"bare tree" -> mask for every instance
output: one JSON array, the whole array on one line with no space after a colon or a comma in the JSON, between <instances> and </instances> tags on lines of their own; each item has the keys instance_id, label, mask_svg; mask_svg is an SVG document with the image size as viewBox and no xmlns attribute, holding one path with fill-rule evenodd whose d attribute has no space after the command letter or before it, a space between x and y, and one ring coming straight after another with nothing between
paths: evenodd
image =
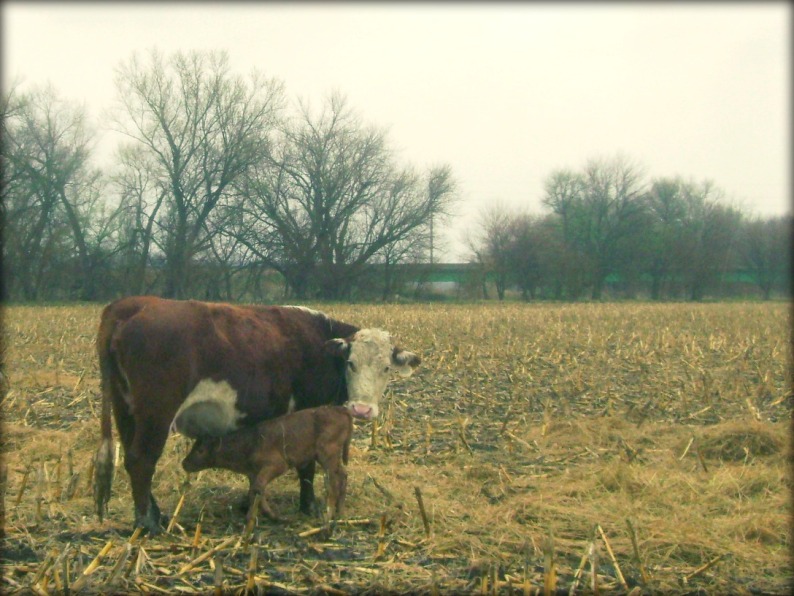
<instances>
[{"instance_id":1,"label":"bare tree","mask_svg":"<svg viewBox=\"0 0 794 596\"><path fill-rule=\"evenodd\" d=\"M608 276L626 265L627 259L633 254L628 248L631 237L637 233L644 207L641 197L643 183L640 168L622 155L611 159L590 159L581 173L563 170L552 173L545 183L546 193L543 201L560 219L563 239L569 253L588 267L593 300L601 298L605 281Z\"/></svg>"},{"instance_id":2,"label":"bare tree","mask_svg":"<svg viewBox=\"0 0 794 596\"><path fill-rule=\"evenodd\" d=\"M140 144L128 144L120 147L118 153L118 170L113 177L113 183L119 196L120 212L120 227L118 251L118 269L123 273L121 282L127 293L138 294L149 292L150 288L147 278L152 251L158 248L158 239L165 234L156 227L160 210L169 194L168 187L160 182L158 175L158 169L155 155Z\"/></svg>"},{"instance_id":3,"label":"bare tree","mask_svg":"<svg viewBox=\"0 0 794 596\"><path fill-rule=\"evenodd\" d=\"M604 282L609 274L618 270L618 264L626 256L621 252L626 248L625 241L638 231L638 223L643 210L643 205L641 200L642 180L639 168L624 157L620 156L610 160L596 159L588 161L584 171L585 185L583 205L586 228L580 239L581 245L587 253L591 254L594 263L592 299L601 299Z\"/></svg>"},{"instance_id":4,"label":"bare tree","mask_svg":"<svg viewBox=\"0 0 794 596\"><path fill-rule=\"evenodd\" d=\"M427 178L428 195L431 201L437 204L438 208L430 215L428 226L429 256L429 262L434 264L435 251L439 248L435 228L439 225L444 223L451 214L448 209L456 192L456 183L452 175L451 168L446 164L429 169Z\"/></svg>"},{"instance_id":5,"label":"bare tree","mask_svg":"<svg viewBox=\"0 0 794 596\"><path fill-rule=\"evenodd\" d=\"M61 99L51 86L6 101L7 122L4 118L3 143L4 173L3 201L7 226L5 248L9 264L9 280L28 300L40 298L50 279L53 287L69 285L69 297L91 300L96 297L96 270L103 246L109 239L107 224L110 218L101 199L103 180L101 172L90 165L90 156L94 133L88 124L84 109Z\"/></svg>"},{"instance_id":6,"label":"bare tree","mask_svg":"<svg viewBox=\"0 0 794 596\"><path fill-rule=\"evenodd\" d=\"M508 227L509 241L507 251L507 258L510 265L510 277L513 282L521 291L523 300L534 299L540 286L544 281L548 281L548 254L545 248L553 241L549 234L551 231L541 218L524 212L513 217Z\"/></svg>"},{"instance_id":7,"label":"bare tree","mask_svg":"<svg viewBox=\"0 0 794 596\"><path fill-rule=\"evenodd\" d=\"M510 260L512 214L501 202L497 202L482 209L479 218L479 231L470 237L469 245L474 261L482 267L483 271L482 283L483 297L487 299L488 295L486 282L489 276L494 282L498 299L504 300L510 277L512 264Z\"/></svg>"},{"instance_id":8,"label":"bare tree","mask_svg":"<svg viewBox=\"0 0 794 596\"><path fill-rule=\"evenodd\" d=\"M553 294L556 299L568 298L574 301L580 297L592 276L592 255L585 250L584 241L589 226L587 213L584 207L584 197L586 188L584 175L569 169L562 169L551 172L544 184L545 194L542 200L543 204L551 210L556 219L547 222L547 226L558 229L558 233L552 236L561 240L554 253L547 253L547 261L555 262L554 287Z\"/></svg>"},{"instance_id":9,"label":"bare tree","mask_svg":"<svg viewBox=\"0 0 794 596\"><path fill-rule=\"evenodd\" d=\"M743 261L761 291L764 300L770 300L773 289L777 286L789 286L791 278L792 220L791 216L765 218L755 218L745 223L743 227L740 245ZM790 292L790 287L786 289Z\"/></svg>"},{"instance_id":10,"label":"bare tree","mask_svg":"<svg viewBox=\"0 0 794 596\"><path fill-rule=\"evenodd\" d=\"M298 116L284 127L281 140L269 161L259 164L240 191L246 219L237 234L262 260L283 274L295 295L302 298L314 291L322 298L341 298L363 272L367 264L387 247L406 239L427 224L433 214L441 213L451 198L451 174L444 167L438 170L439 186L444 192L430 193L413 170L396 166L388 147L384 131L364 124L342 96L332 94L318 114L301 102Z\"/></svg>"},{"instance_id":11,"label":"bare tree","mask_svg":"<svg viewBox=\"0 0 794 596\"><path fill-rule=\"evenodd\" d=\"M677 267L676 256L683 233L683 224L687 212L684 194L685 182L679 178L661 178L653 181L645 199L650 217L650 222L645 239L648 252L647 266L651 279L651 299L658 300L662 297L664 285L670 283Z\"/></svg>"},{"instance_id":12,"label":"bare tree","mask_svg":"<svg viewBox=\"0 0 794 596\"><path fill-rule=\"evenodd\" d=\"M428 168L424 177L429 200L437 206L430 215L426 223L418 226L402 239L388 244L375 255L376 260L383 263L383 278L382 299L386 300L393 295L395 288L393 272L396 266L402 263L418 264L423 263L434 264L436 252L444 249L444 241L439 239L436 232L439 226L443 226L451 215L450 208L456 196L456 183L452 175L451 169L447 164ZM425 288L430 268L422 267L413 270L425 272L417 279L413 279L415 285L413 294L415 298L419 297Z\"/></svg>"},{"instance_id":13,"label":"bare tree","mask_svg":"<svg viewBox=\"0 0 794 596\"><path fill-rule=\"evenodd\" d=\"M703 299L707 290L719 280L720 276L733 267L735 263L734 255L741 217L741 213L736 209L723 203L724 193L710 181L705 181L699 184L690 181L682 186L682 193L684 208L684 214L681 224L681 233L676 243L675 261L677 270L682 278L690 300L698 301Z\"/></svg>"},{"instance_id":14,"label":"bare tree","mask_svg":"<svg viewBox=\"0 0 794 596\"><path fill-rule=\"evenodd\" d=\"M161 243L166 260L165 295L181 298L186 295L189 266L195 256L209 247L212 227L208 223L216 208L230 197L231 186L251 168L267 159L270 146L270 134L276 123L283 99L282 84L255 74L247 79L231 74L227 53L223 52L203 52L177 53L167 60L154 50L145 66L135 55L117 70L116 83L122 108L117 120L121 130L150 152L153 178L161 191L166 191L165 200L157 215L163 239Z\"/></svg>"},{"instance_id":15,"label":"bare tree","mask_svg":"<svg viewBox=\"0 0 794 596\"><path fill-rule=\"evenodd\" d=\"M560 218L563 241L568 245L575 246L578 228L585 224L581 221L583 214L583 205L585 189L585 180L582 174L566 169L554 171L548 176L544 184L545 192L542 203Z\"/></svg>"}]
</instances>

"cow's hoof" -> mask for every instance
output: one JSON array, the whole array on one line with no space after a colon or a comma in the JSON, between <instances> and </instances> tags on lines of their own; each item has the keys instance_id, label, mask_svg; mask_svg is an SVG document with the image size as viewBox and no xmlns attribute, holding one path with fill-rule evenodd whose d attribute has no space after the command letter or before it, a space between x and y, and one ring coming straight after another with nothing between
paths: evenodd
<instances>
[{"instance_id":1,"label":"cow's hoof","mask_svg":"<svg viewBox=\"0 0 794 596\"><path fill-rule=\"evenodd\" d=\"M313 518L322 518L324 513L324 509L321 505L317 500L313 500L309 505L302 504L300 508L300 513Z\"/></svg>"},{"instance_id":2,"label":"cow's hoof","mask_svg":"<svg viewBox=\"0 0 794 596\"><path fill-rule=\"evenodd\" d=\"M134 523L134 528L141 528L150 536L155 536L161 534L165 526L160 524L161 523L156 523L151 520L147 520L140 518Z\"/></svg>"},{"instance_id":3,"label":"cow's hoof","mask_svg":"<svg viewBox=\"0 0 794 596\"><path fill-rule=\"evenodd\" d=\"M136 515L134 528L142 528L147 532L149 536L154 536L160 534L168 526L169 520L168 516L159 512L159 508L155 513L151 508L146 515Z\"/></svg>"},{"instance_id":4,"label":"cow's hoof","mask_svg":"<svg viewBox=\"0 0 794 596\"><path fill-rule=\"evenodd\" d=\"M239 500L236 508L238 512L243 514L247 514L250 508L250 501L247 496Z\"/></svg>"}]
</instances>

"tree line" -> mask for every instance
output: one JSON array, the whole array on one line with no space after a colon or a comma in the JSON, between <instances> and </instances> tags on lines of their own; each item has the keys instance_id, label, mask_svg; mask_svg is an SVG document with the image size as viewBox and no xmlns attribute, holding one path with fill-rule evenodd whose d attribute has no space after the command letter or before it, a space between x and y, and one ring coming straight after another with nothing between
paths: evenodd
<instances>
[{"instance_id":1,"label":"tree line","mask_svg":"<svg viewBox=\"0 0 794 596\"><path fill-rule=\"evenodd\" d=\"M545 179L542 215L511 211L502 206L492 206L481 214L478 232L469 243L473 261L489 276L498 298L503 300L507 291L514 288L524 299L545 298L575 300L583 298L601 299L608 281L626 297L644 296L652 299L701 300L708 296L725 297L727 281L738 276L767 300L775 293L791 296L791 216L755 218L725 201L723 192L709 181L687 181L678 176L657 178L647 182L642 175L642 168L622 155L611 158L593 158L580 170L565 168L553 172Z\"/></svg>"},{"instance_id":2,"label":"tree line","mask_svg":"<svg viewBox=\"0 0 794 596\"><path fill-rule=\"evenodd\" d=\"M389 298L401 292L401 264L433 262L434 234L451 216L457 195L456 181L448 164L419 168L399 162L384 130L366 122L341 94L330 94L318 107L305 100L289 102L282 82L255 72L245 77L232 72L226 52L179 52L167 57L154 50L145 56L134 55L114 71L118 102L108 114L109 127L123 137L107 166L95 166L99 136L84 107L65 100L50 86L21 93L12 88L2 96L2 162L3 298L21 301L66 300L105 300L126 294L153 293L168 297L236 300ZM752 218L725 203L714 185L667 178L645 182L638 167L621 157L591 160L581 171L562 169L547 176L542 214L515 213L496 207L482 214L481 233L470 240L471 258L502 300L513 288L525 298L600 299L617 278L630 293L646 287L650 298L704 298L725 272L741 269L751 275L765 299L782 290L788 294L790 218Z\"/></svg>"},{"instance_id":3,"label":"tree line","mask_svg":"<svg viewBox=\"0 0 794 596\"><path fill-rule=\"evenodd\" d=\"M167 58L154 50L143 60L136 55L118 67L114 76L120 102L111 115L111 127L126 139L116 151L112 165L102 171L93 165L92 152L97 139L82 108L60 98L52 88L4 95L2 109L2 173L5 293L12 300L105 299L123 294L156 293L169 297L264 298L269 272L278 272L292 298L348 299L362 281L370 262L394 263L422 257L430 245L430 222L447 217L456 191L450 166L440 165L421 170L398 162L383 130L366 123L340 94L331 94L318 109L302 100L290 111L282 82L254 73L246 78L232 72L226 52L179 52Z\"/></svg>"}]
</instances>

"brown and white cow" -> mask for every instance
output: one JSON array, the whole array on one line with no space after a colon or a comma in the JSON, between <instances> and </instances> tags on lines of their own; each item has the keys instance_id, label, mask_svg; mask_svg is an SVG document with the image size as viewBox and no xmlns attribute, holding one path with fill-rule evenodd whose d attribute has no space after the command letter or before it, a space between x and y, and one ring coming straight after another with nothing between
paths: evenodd
<instances>
[{"instance_id":1,"label":"brown and white cow","mask_svg":"<svg viewBox=\"0 0 794 596\"><path fill-rule=\"evenodd\" d=\"M163 517L151 492L152 477L171 428L193 438L223 435L236 429L297 410L326 404L347 405L354 416L368 419L378 415L378 402L387 384L391 369L407 377L420 362L419 356L394 346L388 332L376 329L361 329L304 307L252 306L169 300L153 297L127 297L107 305L102 314L97 341L102 391L102 441L95 460L95 501L100 520L109 500L114 465L110 416L112 411L124 451L126 469L130 477L135 513L135 526L159 533ZM313 479L316 466L313 462L299 469L300 510L309 514L314 503Z\"/></svg>"}]
</instances>

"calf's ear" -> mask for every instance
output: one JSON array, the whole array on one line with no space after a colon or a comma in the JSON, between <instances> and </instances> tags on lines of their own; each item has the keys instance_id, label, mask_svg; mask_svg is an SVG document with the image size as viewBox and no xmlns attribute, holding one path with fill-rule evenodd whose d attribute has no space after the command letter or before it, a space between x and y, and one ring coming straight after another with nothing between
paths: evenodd
<instances>
[{"instance_id":1,"label":"calf's ear","mask_svg":"<svg viewBox=\"0 0 794 596\"><path fill-rule=\"evenodd\" d=\"M332 356L347 359L350 353L351 348L350 344L347 340L340 338L335 338L325 342L324 347L326 352Z\"/></svg>"},{"instance_id":2,"label":"calf's ear","mask_svg":"<svg viewBox=\"0 0 794 596\"><path fill-rule=\"evenodd\" d=\"M411 375L416 367L420 364L421 360L419 356L411 352L395 347L392 353L392 362L400 375L406 377Z\"/></svg>"}]
</instances>

